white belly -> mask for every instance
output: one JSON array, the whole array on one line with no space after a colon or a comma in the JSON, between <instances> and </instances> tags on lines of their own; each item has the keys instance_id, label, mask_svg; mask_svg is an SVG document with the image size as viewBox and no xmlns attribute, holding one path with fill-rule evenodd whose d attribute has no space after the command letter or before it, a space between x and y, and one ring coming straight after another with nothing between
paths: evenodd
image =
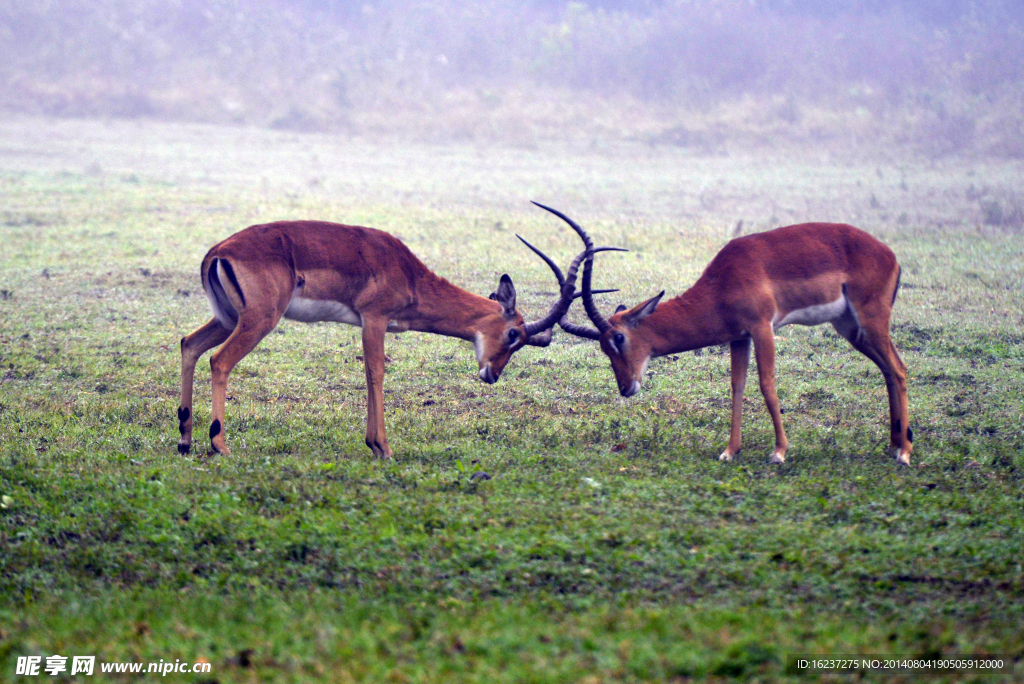
<instances>
[{"instance_id":1,"label":"white belly","mask_svg":"<svg viewBox=\"0 0 1024 684\"><path fill-rule=\"evenodd\" d=\"M848 304L845 296L840 296L837 300L824 304L811 306L791 311L782 317L773 319L773 328L777 330L784 326L792 324L812 326L834 321L844 316L848 308Z\"/></svg>"},{"instance_id":2,"label":"white belly","mask_svg":"<svg viewBox=\"0 0 1024 684\"><path fill-rule=\"evenodd\" d=\"M362 326L362 319L359 314L347 306L336 301L309 299L296 296L291 301L284 314L284 318L310 323L314 322L327 321L343 323L358 326Z\"/></svg>"}]
</instances>

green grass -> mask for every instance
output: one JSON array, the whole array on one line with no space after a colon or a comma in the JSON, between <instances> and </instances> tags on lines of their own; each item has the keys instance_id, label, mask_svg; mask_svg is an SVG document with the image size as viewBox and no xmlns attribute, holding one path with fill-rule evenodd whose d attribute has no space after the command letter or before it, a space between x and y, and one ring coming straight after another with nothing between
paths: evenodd
<instances>
[{"instance_id":1,"label":"green grass","mask_svg":"<svg viewBox=\"0 0 1024 684\"><path fill-rule=\"evenodd\" d=\"M216 681L529 681L802 680L786 659L793 653L1005 654L1022 674L1024 474L1021 235L987 228L965 184L993 186L1019 178L1019 165L903 166L903 174L871 164L700 158L641 150L532 152L427 147L368 150L329 138L247 132L256 141L240 150L229 130L150 126L138 140L67 122L50 125L67 137L98 133L85 149L39 140L0 164L0 681L13 679L18 655L97 655L100 660L210 660ZM909 367L915 465L898 469L887 456L887 405L879 372L829 329L785 328L779 342L779 390L791 445L786 465L769 467L772 429L754 382L746 398L744 451L732 464L716 461L728 436L728 354L717 348L657 360L640 396L622 401L597 346L558 333L550 348L520 351L496 386L481 385L468 344L414 333L389 335L385 406L394 461L374 461L363 443L365 388L356 328L284 322L232 375L226 421L231 457L177 456L178 339L210 315L198 281L198 262L210 244L250 223L279 218L318 217L380 227L399 235L438 273L479 294L490 292L502 272L513 274L524 310L538 313L554 293L551 275L512 235L519 232L564 262L580 248L568 232L526 200L545 199L582 221L600 243L629 246L631 254L599 256L597 281L622 288L606 305L684 289L725 241L739 217L758 228L810 218L847 219L879 234L893 247L905 269L893 334ZM301 168L307 146L323 143L362 167L336 162L317 184L294 186L276 163L256 172L244 159L262 152L285 168ZM196 375L197 448L203 450L210 401L208 363ZM134 144L155 156L139 161L123 151ZM201 141L174 142L191 130Z\"/></svg>"}]
</instances>

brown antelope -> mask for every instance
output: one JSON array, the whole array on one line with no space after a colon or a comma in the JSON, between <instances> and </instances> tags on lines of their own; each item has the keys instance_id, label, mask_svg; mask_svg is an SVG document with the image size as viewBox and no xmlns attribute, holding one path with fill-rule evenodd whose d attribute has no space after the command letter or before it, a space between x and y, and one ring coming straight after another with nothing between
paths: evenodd
<instances>
[{"instance_id":1,"label":"brown antelope","mask_svg":"<svg viewBox=\"0 0 1024 684\"><path fill-rule=\"evenodd\" d=\"M607 320L594 303L591 289L592 255L585 259L581 285L584 308L594 326L561 325L568 333L599 341L602 350L610 359L620 392L625 398L637 393L651 358L729 342L731 358L732 413L729 443L719 459L728 461L741 450L742 399L753 341L761 390L775 429L775 446L770 462L783 463L788 446L775 387L775 330L789 324L810 325L828 323L881 369L888 393L890 417L890 446L899 463L909 465L913 438L909 420L905 366L889 336L890 317L902 272L891 249L864 231L845 224L806 223L733 239L714 257L695 284L684 293L659 305L665 291L627 310L622 306ZM590 255L595 251L587 234L562 213L546 208L578 231Z\"/></svg>"},{"instance_id":2,"label":"brown antelope","mask_svg":"<svg viewBox=\"0 0 1024 684\"><path fill-rule=\"evenodd\" d=\"M545 346L550 342L553 324L565 314L573 300L576 274L585 252L575 257L564 280L559 270L560 296L543 319L526 323L516 307L516 292L510 277L502 274L497 290L488 298L469 293L433 273L401 241L381 230L313 221L286 221L248 227L212 247L203 260L200 275L214 318L181 340L182 364L181 404L178 412L180 439L177 450L183 454L190 452L193 426L192 398L195 366L202 353L223 343L211 358L212 380L211 453L228 453L224 428L226 391L229 372L284 318L307 322L332 321L361 326L368 400L365 442L377 457L391 457L383 416L384 341L386 332L422 331L460 338L474 343L482 382L495 383L514 352L526 345Z\"/></svg>"}]
</instances>

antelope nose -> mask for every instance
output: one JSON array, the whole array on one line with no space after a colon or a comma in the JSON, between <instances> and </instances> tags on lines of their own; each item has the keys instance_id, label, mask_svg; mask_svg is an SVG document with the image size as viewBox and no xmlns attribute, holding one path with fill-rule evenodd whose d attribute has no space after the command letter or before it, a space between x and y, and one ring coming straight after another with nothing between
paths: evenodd
<instances>
[{"instance_id":1,"label":"antelope nose","mask_svg":"<svg viewBox=\"0 0 1024 684\"><path fill-rule=\"evenodd\" d=\"M492 373L491 369L490 364L486 364L479 372L479 376L481 380L488 384L494 384L498 379L498 377Z\"/></svg>"},{"instance_id":2,"label":"antelope nose","mask_svg":"<svg viewBox=\"0 0 1024 684\"><path fill-rule=\"evenodd\" d=\"M638 393L642 384L638 381L634 380L631 386L624 388L620 388L620 394L625 397L630 397Z\"/></svg>"}]
</instances>

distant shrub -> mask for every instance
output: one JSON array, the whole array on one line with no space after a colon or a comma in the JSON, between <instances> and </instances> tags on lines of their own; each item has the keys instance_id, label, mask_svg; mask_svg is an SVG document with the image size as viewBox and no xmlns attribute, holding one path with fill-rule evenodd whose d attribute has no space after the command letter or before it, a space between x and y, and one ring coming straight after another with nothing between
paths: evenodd
<instances>
[{"instance_id":1,"label":"distant shrub","mask_svg":"<svg viewBox=\"0 0 1024 684\"><path fill-rule=\"evenodd\" d=\"M1002 202L994 198L982 198L979 203L985 225L989 226L1018 229L1024 228L1024 203L1017 197L1009 197Z\"/></svg>"}]
</instances>

